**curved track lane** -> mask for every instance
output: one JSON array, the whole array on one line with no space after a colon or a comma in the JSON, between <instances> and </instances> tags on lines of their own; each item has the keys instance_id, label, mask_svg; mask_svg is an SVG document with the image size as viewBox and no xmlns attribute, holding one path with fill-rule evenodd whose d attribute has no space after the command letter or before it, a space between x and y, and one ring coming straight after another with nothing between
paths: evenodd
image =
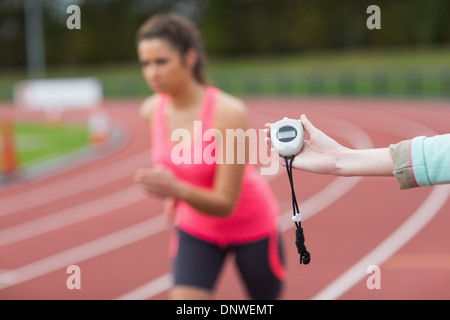
<instances>
[{"instance_id":1,"label":"curved track lane","mask_svg":"<svg viewBox=\"0 0 450 320\"><path fill-rule=\"evenodd\" d=\"M149 140L148 131L138 117L138 101L114 101L106 103L109 116L127 132L126 143L119 148L63 170L0 189L0 299L165 299L170 285L170 268L167 254L172 230L162 214L162 203L141 193L133 183L132 176L137 167L150 165ZM450 264L448 227L450 223L450 186L445 186L399 191L394 178L337 178L294 171L295 187L301 211L305 218L304 226L307 246L312 255L312 264L300 267L294 241L289 184L282 170L275 176L266 176L279 202L288 276L283 298L288 299L449 299ZM380 147L418 135L430 135L449 132L450 109L448 102L430 101L330 99L271 99L247 98L253 128L263 128L265 122L273 122L285 116L298 118L302 112L322 130L345 145L361 148ZM230 257L220 277L214 297L218 299L246 299L245 293ZM80 267L82 289L70 291L66 285L68 266L74 264ZM381 274L381 290L369 290L366 285L368 265L379 265ZM86 114L72 113L65 117L84 120ZM15 114L16 118L40 116ZM12 111L0 108L2 113Z\"/></svg>"}]
</instances>

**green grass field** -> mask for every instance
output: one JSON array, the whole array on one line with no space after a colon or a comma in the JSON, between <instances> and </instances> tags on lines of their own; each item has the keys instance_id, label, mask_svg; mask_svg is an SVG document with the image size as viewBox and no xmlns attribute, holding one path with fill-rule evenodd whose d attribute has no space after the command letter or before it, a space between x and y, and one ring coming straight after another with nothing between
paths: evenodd
<instances>
[{"instance_id":1,"label":"green grass field","mask_svg":"<svg viewBox=\"0 0 450 320\"><path fill-rule=\"evenodd\" d=\"M90 143L88 130L86 126L73 124L66 124L56 125L44 123L24 122L19 122L14 124L14 143L17 154L17 159L18 163L21 168L26 168L32 165L66 154L84 147ZM2 160L0 171L3 171L3 162Z\"/></svg>"},{"instance_id":2,"label":"green grass field","mask_svg":"<svg viewBox=\"0 0 450 320\"><path fill-rule=\"evenodd\" d=\"M450 47L445 48L427 48L392 50L350 51L305 53L286 56L220 58L210 57L208 65L208 75L213 84L228 92L239 95L284 95L307 96L313 95L330 96L376 96L450 98ZM150 93L142 77L137 61L129 63L88 67L48 68L47 73L48 78L95 76L103 83L105 96L109 98L126 97L142 97ZM16 82L27 78L25 71L19 72L2 72L0 76L0 100L11 100L13 87Z\"/></svg>"},{"instance_id":3,"label":"green grass field","mask_svg":"<svg viewBox=\"0 0 450 320\"><path fill-rule=\"evenodd\" d=\"M392 50L353 51L308 53L286 56L223 58L210 58L208 65L208 75L213 84L225 91L241 96L255 95L264 96L322 96L393 97L450 99L450 47L445 48L431 48ZM25 167L74 150L87 145L89 139L87 129L80 126L51 127L44 124L20 123L15 127L20 164ZM120 98L124 97L141 98L151 93L143 80L137 61L124 64L84 67L56 68L47 68L47 78L82 77L96 77L103 83L105 98ZM25 71L0 72L0 101L11 101L14 84L28 77Z\"/></svg>"}]
</instances>

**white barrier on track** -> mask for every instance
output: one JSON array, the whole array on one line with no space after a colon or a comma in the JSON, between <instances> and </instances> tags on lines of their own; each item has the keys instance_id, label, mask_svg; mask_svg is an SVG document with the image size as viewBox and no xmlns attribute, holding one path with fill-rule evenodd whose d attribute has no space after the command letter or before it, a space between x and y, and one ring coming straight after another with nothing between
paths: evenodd
<instances>
[{"instance_id":1,"label":"white barrier on track","mask_svg":"<svg viewBox=\"0 0 450 320\"><path fill-rule=\"evenodd\" d=\"M21 81L15 85L13 94L14 98L14 103L17 108L33 111L40 111L44 112L47 121L53 123L60 123L64 111L81 110L87 110L89 113L88 126L93 143L103 142L109 134L110 129L108 117L103 107L104 96L103 95L103 87L100 81L93 77L77 78L41 79Z\"/></svg>"},{"instance_id":2,"label":"white barrier on track","mask_svg":"<svg viewBox=\"0 0 450 320\"><path fill-rule=\"evenodd\" d=\"M84 78L43 79L21 81L16 84L14 88L14 103L17 107L37 111L47 111L49 112L57 110L61 111L77 109L90 109L100 105L103 100L103 86L98 80L92 77Z\"/></svg>"}]
</instances>

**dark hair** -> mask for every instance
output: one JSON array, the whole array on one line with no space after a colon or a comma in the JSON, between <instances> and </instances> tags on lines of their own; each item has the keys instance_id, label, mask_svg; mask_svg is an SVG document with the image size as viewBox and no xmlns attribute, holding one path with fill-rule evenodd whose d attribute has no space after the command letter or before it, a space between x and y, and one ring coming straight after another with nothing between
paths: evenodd
<instances>
[{"instance_id":1,"label":"dark hair","mask_svg":"<svg viewBox=\"0 0 450 320\"><path fill-rule=\"evenodd\" d=\"M164 39L167 41L177 50L181 57L185 55L189 49L193 49L197 52L198 58L196 64L193 69L193 75L197 81L203 84L207 84L207 80L205 74L205 60L206 60L200 35L198 30L192 22L175 14L158 14L147 20L140 28L137 33L136 40L136 45L141 41L156 38Z\"/></svg>"}]
</instances>

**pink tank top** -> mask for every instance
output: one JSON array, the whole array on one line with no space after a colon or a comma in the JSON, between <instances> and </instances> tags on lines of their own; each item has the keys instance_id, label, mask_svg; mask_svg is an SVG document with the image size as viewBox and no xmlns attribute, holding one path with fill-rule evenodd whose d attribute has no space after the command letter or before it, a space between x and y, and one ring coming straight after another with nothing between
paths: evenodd
<instances>
[{"instance_id":1,"label":"pink tank top","mask_svg":"<svg viewBox=\"0 0 450 320\"><path fill-rule=\"evenodd\" d=\"M195 236L207 241L223 245L235 243L240 243L258 240L273 233L276 229L279 214L277 202L268 184L251 165L246 165L243 176L240 193L237 203L231 214L225 218L215 217L199 212L184 202L179 202L176 214L176 222L179 228ZM212 188L216 164L201 156L207 147L205 154L214 156L214 142L203 138L203 134L207 129L214 128L216 112L216 104L220 91L213 87L208 87L206 91L198 122L190 145L191 160L184 163L175 164L172 158L172 151L178 141L173 142L168 131L166 111L169 100L168 95L162 95L159 103L154 110L151 135L152 151L152 160L154 165L163 165L171 169L177 177L203 188Z\"/></svg>"}]
</instances>

